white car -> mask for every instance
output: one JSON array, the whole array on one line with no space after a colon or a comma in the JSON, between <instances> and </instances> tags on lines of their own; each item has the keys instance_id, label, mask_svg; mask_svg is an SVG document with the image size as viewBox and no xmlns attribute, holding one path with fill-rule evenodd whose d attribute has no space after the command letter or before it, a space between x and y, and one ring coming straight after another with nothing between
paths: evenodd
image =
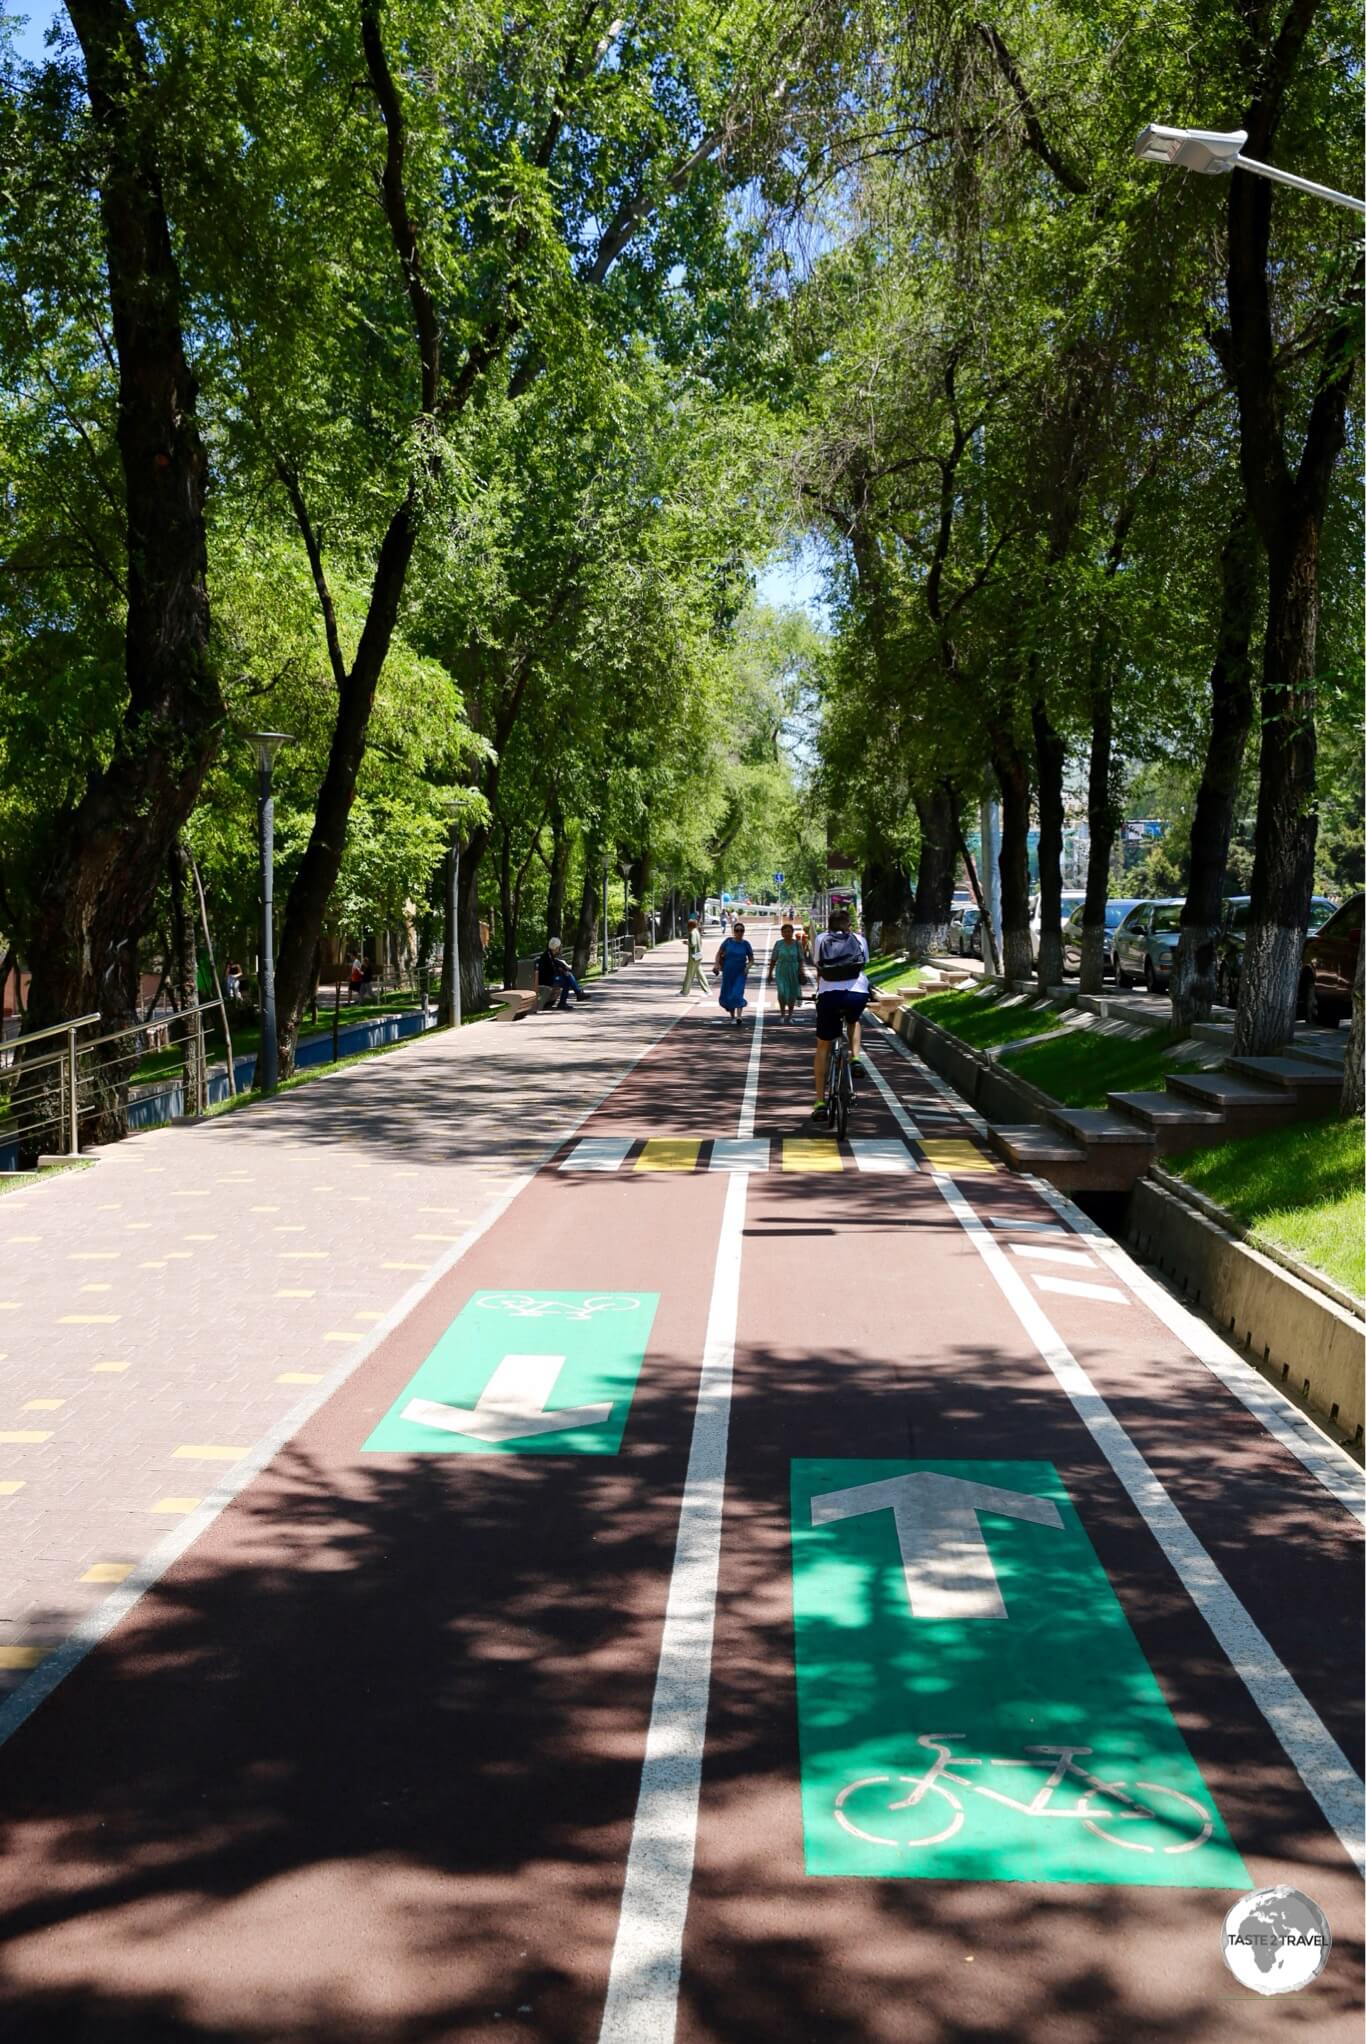
<instances>
[{"instance_id":1,"label":"white car","mask_svg":"<svg viewBox=\"0 0 1366 2044\"><path fill-rule=\"evenodd\" d=\"M1041 932L1041 895L1037 894L1032 898L1030 921L1031 955L1034 962L1038 963ZM1065 925L1074 908L1084 903L1085 891L1064 891L1061 897L1061 922Z\"/></svg>"}]
</instances>

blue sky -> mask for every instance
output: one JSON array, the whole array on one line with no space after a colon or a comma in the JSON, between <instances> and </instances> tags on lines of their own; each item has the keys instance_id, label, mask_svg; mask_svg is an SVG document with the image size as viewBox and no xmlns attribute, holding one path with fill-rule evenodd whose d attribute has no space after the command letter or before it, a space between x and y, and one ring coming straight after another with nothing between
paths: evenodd
<instances>
[{"instance_id":1,"label":"blue sky","mask_svg":"<svg viewBox=\"0 0 1366 2044\"><path fill-rule=\"evenodd\" d=\"M65 7L47 4L45 0L26 0L24 5L12 5L9 0L0 0L0 13L5 19L21 23L14 37L14 46L20 55L31 60L40 60L44 54L44 38L47 28L53 19L60 16L65 23Z\"/></svg>"}]
</instances>

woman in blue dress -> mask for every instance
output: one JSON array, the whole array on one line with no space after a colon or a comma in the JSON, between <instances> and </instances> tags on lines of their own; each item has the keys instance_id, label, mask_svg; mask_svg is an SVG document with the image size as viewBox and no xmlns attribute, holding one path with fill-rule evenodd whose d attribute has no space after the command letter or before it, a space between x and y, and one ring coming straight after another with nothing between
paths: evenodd
<instances>
[{"instance_id":1,"label":"woman in blue dress","mask_svg":"<svg viewBox=\"0 0 1366 2044\"><path fill-rule=\"evenodd\" d=\"M753 949L745 937L743 922L737 919L730 934L722 941L716 957L715 969L720 975L719 1003L730 1015L734 1026L741 1026L742 1011L747 1004L744 991L747 972L754 959Z\"/></svg>"}]
</instances>

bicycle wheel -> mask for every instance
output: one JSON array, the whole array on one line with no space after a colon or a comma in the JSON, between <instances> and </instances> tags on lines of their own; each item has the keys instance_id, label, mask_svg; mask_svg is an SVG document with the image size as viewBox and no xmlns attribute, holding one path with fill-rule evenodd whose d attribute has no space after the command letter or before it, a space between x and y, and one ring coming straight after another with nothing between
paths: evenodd
<instances>
[{"instance_id":1,"label":"bicycle wheel","mask_svg":"<svg viewBox=\"0 0 1366 2044\"><path fill-rule=\"evenodd\" d=\"M841 1060L837 1081L832 1098L834 1125L837 1138L842 1141L847 1135L850 1087L847 1058Z\"/></svg>"},{"instance_id":2,"label":"bicycle wheel","mask_svg":"<svg viewBox=\"0 0 1366 2044\"><path fill-rule=\"evenodd\" d=\"M1183 1792L1148 1782L1135 1782L1134 1788L1150 1800L1142 1804L1126 1792L1123 1782L1106 1782L1078 1797L1077 1811L1086 1829L1095 1836L1130 1851L1175 1855L1197 1850L1212 1834L1212 1819L1200 1803ZM1090 1814L1091 1796L1099 1794L1129 1806L1117 1812ZM1178 1807L1162 1814L1148 1804L1167 1797ZM1115 1832L1104 1829L1106 1822L1117 1826Z\"/></svg>"},{"instance_id":3,"label":"bicycle wheel","mask_svg":"<svg viewBox=\"0 0 1366 2044\"><path fill-rule=\"evenodd\" d=\"M921 1848L936 1845L954 1836L964 1823L964 1809L954 1793L935 1782L926 1786L923 1777L878 1775L857 1780L838 1792L834 1807L836 1819L843 1829L862 1841L893 1848ZM886 1824L893 1811L899 1814L895 1828L903 1835L891 1836L864 1828L845 1807L855 1795L861 1798L856 1813L867 1823ZM911 1794L896 1800L861 1796L861 1792L876 1788L886 1790L894 1781L910 1785ZM949 1821L943 1822L943 1812L929 1803L930 1793L949 1805ZM915 1809L916 1815L902 1821L899 1812Z\"/></svg>"}]
</instances>

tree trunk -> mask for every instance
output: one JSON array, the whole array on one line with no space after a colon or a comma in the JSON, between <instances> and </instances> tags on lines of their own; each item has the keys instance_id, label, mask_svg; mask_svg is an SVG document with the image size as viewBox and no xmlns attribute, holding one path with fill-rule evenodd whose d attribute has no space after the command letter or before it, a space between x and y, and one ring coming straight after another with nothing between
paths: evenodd
<instances>
[{"instance_id":1,"label":"tree trunk","mask_svg":"<svg viewBox=\"0 0 1366 2044\"><path fill-rule=\"evenodd\" d=\"M168 883L170 904L172 981L176 1004L183 1013L198 1006L198 965L193 910L187 899L190 882L190 862L184 843L178 839L171 849L168 861ZM203 1038L201 1018L194 1016L173 1026L171 1037L185 1044L184 1108L187 1115L199 1114L203 1107L202 1062L199 1051Z\"/></svg>"},{"instance_id":2,"label":"tree trunk","mask_svg":"<svg viewBox=\"0 0 1366 2044\"><path fill-rule=\"evenodd\" d=\"M905 870L895 861L874 860L862 870L861 885L865 932L871 948L888 949L901 944L910 925L912 912L912 894Z\"/></svg>"},{"instance_id":3,"label":"tree trunk","mask_svg":"<svg viewBox=\"0 0 1366 2044\"><path fill-rule=\"evenodd\" d=\"M478 897L479 857L472 844L461 856L458 909L460 926L459 950L462 1011L466 1015L486 1010L490 1004L486 985L484 953L480 929Z\"/></svg>"},{"instance_id":4,"label":"tree trunk","mask_svg":"<svg viewBox=\"0 0 1366 2044\"><path fill-rule=\"evenodd\" d=\"M1013 743L997 741L992 758L1001 792L1002 830L999 862L1002 927L1003 971L1006 980L1028 981L1033 966L1030 928L1028 842L1030 795L1028 760Z\"/></svg>"},{"instance_id":5,"label":"tree trunk","mask_svg":"<svg viewBox=\"0 0 1366 2044\"><path fill-rule=\"evenodd\" d=\"M1366 1110L1366 1081L1362 1067L1366 1059L1366 983L1363 976L1366 971L1366 942L1358 946L1358 958L1353 987L1351 1022L1346 1049L1341 1107L1342 1114L1361 1117Z\"/></svg>"},{"instance_id":6,"label":"tree trunk","mask_svg":"<svg viewBox=\"0 0 1366 2044\"><path fill-rule=\"evenodd\" d=\"M633 944L644 947L647 939L647 908L652 878L652 862L648 850L632 861L628 879L629 931Z\"/></svg>"},{"instance_id":7,"label":"tree trunk","mask_svg":"<svg viewBox=\"0 0 1366 2044\"><path fill-rule=\"evenodd\" d=\"M90 112L102 155L99 176L107 280L119 377L118 444L125 485L127 581L124 660L128 700L108 764L90 775L79 803L53 819L43 862L44 882L23 937L33 973L27 1022L34 1029L96 1009L113 1025L131 1019L119 958L143 934L170 849L193 805L221 729L223 706L209 652L204 515L206 464L195 416L196 384L185 356L180 321L181 286L163 205L156 124L160 100L151 87L137 22L128 7L105 0L72 0L68 11L83 51ZM82 1125L88 1137L107 1139L123 1130L121 1092L127 1057L102 1063Z\"/></svg>"},{"instance_id":8,"label":"tree trunk","mask_svg":"<svg viewBox=\"0 0 1366 2044\"><path fill-rule=\"evenodd\" d=\"M582 979L587 970L597 942L599 891L599 863L590 850L586 860L573 947L572 963L575 976Z\"/></svg>"},{"instance_id":9,"label":"tree trunk","mask_svg":"<svg viewBox=\"0 0 1366 2044\"><path fill-rule=\"evenodd\" d=\"M957 851L956 832L951 802L943 788L912 796L920 828L920 847L913 915L908 938L908 950L913 960L925 961L945 946L952 900Z\"/></svg>"},{"instance_id":10,"label":"tree trunk","mask_svg":"<svg viewBox=\"0 0 1366 2044\"><path fill-rule=\"evenodd\" d=\"M570 840L563 809L557 802L552 806L549 819L552 836L552 850L549 868L549 880L547 904L547 936L563 937L564 905L570 850Z\"/></svg>"},{"instance_id":11,"label":"tree trunk","mask_svg":"<svg viewBox=\"0 0 1366 2044\"><path fill-rule=\"evenodd\" d=\"M1234 1041L1237 1055L1259 1055L1277 1051L1293 1034L1301 957L1312 896L1317 823L1314 795L1316 757L1315 660L1318 607L1318 526L1302 528L1295 548L1268 553L1269 598L1261 696L1262 727L1259 788L1249 924L1241 975Z\"/></svg>"},{"instance_id":12,"label":"tree trunk","mask_svg":"<svg viewBox=\"0 0 1366 2044\"><path fill-rule=\"evenodd\" d=\"M1063 833L1063 777L1066 753L1064 740L1052 724L1045 703L1037 698L1031 708L1038 782L1040 906L1040 932L1037 977L1040 988L1056 987L1062 980L1061 908Z\"/></svg>"},{"instance_id":13,"label":"tree trunk","mask_svg":"<svg viewBox=\"0 0 1366 2044\"><path fill-rule=\"evenodd\" d=\"M1093 650L1092 686L1090 692L1091 736L1089 752L1087 802L1089 836L1086 887L1083 917L1080 992L1098 995L1103 987L1105 915L1108 899L1110 861L1119 820L1113 761L1113 695L1104 630L1100 627Z\"/></svg>"},{"instance_id":14,"label":"tree trunk","mask_svg":"<svg viewBox=\"0 0 1366 2044\"><path fill-rule=\"evenodd\" d=\"M1236 518L1221 553L1221 612L1210 682L1210 728L1191 829L1189 882L1171 988L1173 1022L1184 1030L1209 1018L1216 995L1216 963L1228 855L1241 767L1255 709L1249 658L1257 591L1258 541L1245 506Z\"/></svg>"},{"instance_id":15,"label":"tree trunk","mask_svg":"<svg viewBox=\"0 0 1366 2044\"><path fill-rule=\"evenodd\" d=\"M502 947L502 974L504 988L514 988L517 983L518 954L517 949L518 917L513 882L510 828L504 824L499 831L498 876Z\"/></svg>"}]
</instances>

